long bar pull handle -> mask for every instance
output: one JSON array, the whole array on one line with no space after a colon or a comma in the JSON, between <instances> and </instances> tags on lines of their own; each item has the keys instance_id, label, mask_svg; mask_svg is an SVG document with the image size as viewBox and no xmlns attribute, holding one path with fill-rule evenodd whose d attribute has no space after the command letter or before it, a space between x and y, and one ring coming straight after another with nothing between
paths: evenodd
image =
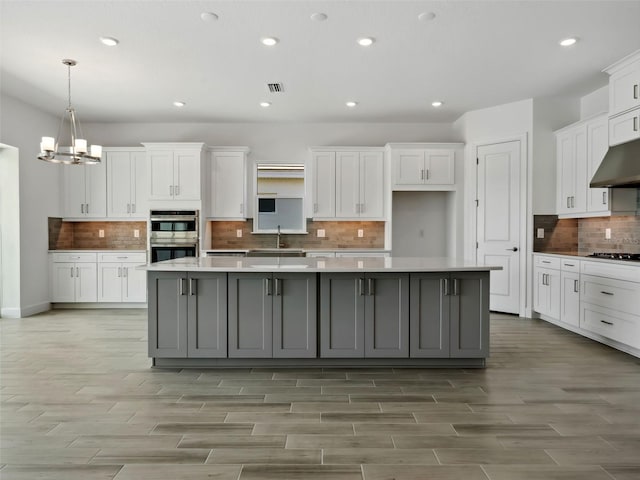
<instances>
[{"instance_id":1,"label":"long bar pull handle","mask_svg":"<svg viewBox=\"0 0 640 480\"><path fill-rule=\"evenodd\" d=\"M634 117L633 120L633 131L636 132L638 131L638 117Z\"/></svg>"},{"instance_id":2,"label":"long bar pull handle","mask_svg":"<svg viewBox=\"0 0 640 480\"><path fill-rule=\"evenodd\" d=\"M180 194L180 189L179 185L176 185L174 189L176 197L177 196L181 195Z\"/></svg>"},{"instance_id":3,"label":"long bar pull handle","mask_svg":"<svg viewBox=\"0 0 640 480\"><path fill-rule=\"evenodd\" d=\"M600 322L605 324L608 325L612 326L615 325L611 322L603 320L600 320Z\"/></svg>"},{"instance_id":4,"label":"long bar pull handle","mask_svg":"<svg viewBox=\"0 0 640 480\"><path fill-rule=\"evenodd\" d=\"M270 278L265 278L265 293L267 296L271 296L273 294L272 287L272 283Z\"/></svg>"},{"instance_id":5,"label":"long bar pull handle","mask_svg":"<svg viewBox=\"0 0 640 480\"><path fill-rule=\"evenodd\" d=\"M76 267L76 277L80 277L79 272L79 267Z\"/></svg>"},{"instance_id":6,"label":"long bar pull handle","mask_svg":"<svg viewBox=\"0 0 640 480\"><path fill-rule=\"evenodd\" d=\"M189 295L192 296L193 296L197 295L197 279L193 278L190 278L189 281Z\"/></svg>"},{"instance_id":7,"label":"long bar pull handle","mask_svg":"<svg viewBox=\"0 0 640 480\"><path fill-rule=\"evenodd\" d=\"M134 202L132 205L132 213L136 213L136 205Z\"/></svg>"},{"instance_id":8,"label":"long bar pull handle","mask_svg":"<svg viewBox=\"0 0 640 480\"><path fill-rule=\"evenodd\" d=\"M575 208L575 196L572 196L571 199L571 207L574 208Z\"/></svg>"},{"instance_id":9,"label":"long bar pull handle","mask_svg":"<svg viewBox=\"0 0 640 480\"><path fill-rule=\"evenodd\" d=\"M577 293L579 292L579 290L578 286L579 282L578 280L574 280L574 292Z\"/></svg>"},{"instance_id":10,"label":"long bar pull handle","mask_svg":"<svg viewBox=\"0 0 640 480\"><path fill-rule=\"evenodd\" d=\"M88 214L89 214L89 204L87 204L89 203L85 204L85 213Z\"/></svg>"},{"instance_id":11,"label":"long bar pull handle","mask_svg":"<svg viewBox=\"0 0 640 480\"><path fill-rule=\"evenodd\" d=\"M278 278L276 278L274 279L275 285L275 295L277 296L281 296L282 294L282 280Z\"/></svg>"},{"instance_id":12,"label":"long bar pull handle","mask_svg":"<svg viewBox=\"0 0 640 480\"><path fill-rule=\"evenodd\" d=\"M569 208L570 208L570 197L568 196L567 198L566 207Z\"/></svg>"},{"instance_id":13,"label":"long bar pull handle","mask_svg":"<svg viewBox=\"0 0 640 480\"><path fill-rule=\"evenodd\" d=\"M127 206L127 213L131 213L131 204L128 203Z\"/></svg>"},{"instance_id":14,"label":"long bar pull handle","mask_svg":"<svg viewBox=\"0 0 640 480\"><path fill-rule=\"evenodd\" d=\"M638 99L639 97L639 84L634 84L633 87L633 97L634 99Z\"/></svg>"},{"instance_id":15,"label":"long bar pull handle","mask_svg":"<svg viewBox=\"0 0 640 480\"><path fill-rule=\"evenodd\" d=\"M70 269L70 277L73 277L73 272L74 268L72 266Z\"/></svg>"},{"instance_id":16,"label":"long bar pull handle","mask_svg":"<svg viewBox=\"0 0 640 480\"><path fill-rule=\"evenodd\" d=\"M362 278L358 278L358 294L361 296L365 295L364 294L364 279Z\"/></svg>"},{"instance_id":17,"label":"long bar pull handle","mask_svg":"<svg viewBox=\"0 0 640 480\"><path fill-rule=\"evenodd\" d=\"M441 278L443 285L443 292L444 296L446 296L450 295L449 286L449 282L448 278L443 278L442 280Z\"/></svg>"},{"instance_id":18,"label":"long bar pull handle","mask_svg":"<svg viewBox=\"0 0 640 480\"><path fill-rule=\"evenodd\" d=\"M122 271L121 267L118 267L118 270L117 277L121 277L122 275Z\"/></svg>"},{"instance_id":19,"label":"long bar pull handle","mask_svg":"<svg viewBox=\"0 0 640 480\"><path fill-rule=\"evenodd\" d=\"M606 205L607 203L607 192L603 192L602 195L602 201L603 205Z\"/></svg>"},{"instance_id":20,"label":"long bar pull handle","mask_svg":"<svg viewBox=\"0 0 640 480\"><path fill-rule=\"evenodd\" d=\"M241 214L245 213L244 212L244 207L243 203L240 203L239 208Z\"/></svg>"},{"instance_id":21,"label":"long bar pull handle","mask_svg":"<svg viewBox=\"0 0 640 480\"><path fill-rule=\"evenodd\" d=\"M374 296L375 294L375 279L373 278L368 278L368 295L370 296Z\"/></svg>"},{"instance_id":22,"label":"long bar pull handle","mask_svg":"<svg viewBox=\"0 0 640 480\"><path fill-rule=\"evenodd\" d=\"M455 296L459 296L460 292L459 285L459 279L455 278L457 279L453 279L453 295Z\"/></svg>"},{"instance_id":23,"label":"long bar pull handle","mask_svg":"<svg viewBox=\"0 0 640 480\"><path fill-rule=\"evenodd\" d=\"M421 180L424 180L424 169L421 169L420 172L420 176Z\"/></svg>"},{"instance_id":24,"label":"long bar pull handle","mask_svg":"<svg viewBox=\"0 0 640 480\"><path fill-rule=\"evenodd\" d=\"M170 196L174 196L174 189L173 185L171 185L169 186Z\"/></svg>"},{"instance_id":25,"label":"long bar pull handle","mask_svg":"<svg viewBox=\"0 0 640 480\"><path fill-rule=\"evenodd\" d=\"M85 214L84 213L84 204L81 204L81 213Z\"/></svg>"},{"instance_id":26,"label":"long bar pull handle","mask_svg":"<svg viewBox=\"0 0 640 480\"><path fill-rule=\"evenodd\" d=\"M123 277L127 278L128 276L128 267L123 267L122 271L123 273Z\"/></svg>"},{"instance_id":27,"label":"long bar pull handle","mask_svg":"<svg viewBox=\"0 0 640 480\"><path fill-rule=\"evenodd\" d=\"M549 264L552 262L547 260L542 260L541 263Z\"/></svg>"},{"instance_id":28,"label":"long bar pull handle","mask_svg":"<svg viewBox=\"0 0 640 480\"><path fill-rule=\"evenodd\" d=\"M599 292L605 295L612 296L615 294L610 292L604 291Z\"/></svg>"},{"instance_id":29,"label":"long bar pull handle","mask_svg":"<svg viewBox=\"0 0 640 480\"><path fill-rule=\"evenodd\" d=\"M185 295L184 287L184 283L186 279L182 278L179 278L178 281L178 295L183 296Z\"/></svg>"},{"instance_id":30,"label":"long bar pull handle","mask_svg":"<svg viewBox=\"0 0 640 480\"><path fill-rule=\"evenodd\" d=\"M429 173L429 169L427 169L425 170L426 174L426 180L429 180L430 175Z\"/></svg>"}]
</instances>

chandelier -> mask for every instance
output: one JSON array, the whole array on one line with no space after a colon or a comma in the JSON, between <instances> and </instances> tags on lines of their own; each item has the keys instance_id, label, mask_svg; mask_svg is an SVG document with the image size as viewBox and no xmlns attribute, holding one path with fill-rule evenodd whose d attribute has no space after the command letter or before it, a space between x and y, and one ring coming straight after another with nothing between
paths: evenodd
<instances>
[{"instance_id":1,"label":"chandelier","mask_svg":"<svg viewBox=\"0 0 640 480\"><path fill-rule=\"evenodd\" d=\"M38 159L54 163L58 163L78 165L91 164L99 164L101 161L102 147L99 145L91 145L89 151L87 148L87 143L86 139L78 138L78 134L83 135L74 109L71 104L71 77L70 73L71 67L77 64L76 60L68 59L63 59L62 63L68 67L68 106L62 116L57 137L42 137ZM64 123L67 116L69 124L69 146L60 147L59 144Z\"/></svg>"}]
</instances>

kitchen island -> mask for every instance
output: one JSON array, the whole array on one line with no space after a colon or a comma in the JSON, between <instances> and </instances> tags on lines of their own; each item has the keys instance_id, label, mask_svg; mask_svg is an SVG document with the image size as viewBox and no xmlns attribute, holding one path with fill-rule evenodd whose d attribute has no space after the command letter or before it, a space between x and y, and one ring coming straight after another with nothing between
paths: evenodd
<instances>
[{"instance_id":1,"label":"kitchen island","mask_svg":"<svg viewBox=\"0 0 640 480\"><path fill-rule=\"evenodd\" d=\"M293 258L190 257L146 265L148 284L149 355L157 367L360 366L434 366L483 367L489 354L489 271L501 268L449 258L366 257L358 258Z\"/></svg>"}]
</instances>

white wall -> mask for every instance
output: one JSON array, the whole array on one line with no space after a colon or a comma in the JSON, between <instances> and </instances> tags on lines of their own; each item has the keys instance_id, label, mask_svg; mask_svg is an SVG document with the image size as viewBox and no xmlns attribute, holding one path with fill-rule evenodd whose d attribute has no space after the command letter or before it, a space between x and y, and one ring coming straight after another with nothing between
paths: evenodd
<instances>
[{"instance_id":1,"label":"white wall","mask_svg":"<svg viewBox=\"0 0 640 480\"><path fill-rule=\"evenodd\" d=\"M608 85L600 88L589 94L584 96L580 100L580 119L585 119L604 112L608 112L609 102L609 94Z\"/></svg>"},{"instance_id":2,"label":"white wall","mask_svg":"<svg viewBox=\"0 0 640 480\"><path fill-rule=\"evenodd\" d=\"M18 148L19 152L19 178L13 179L19 183L20 199L19 209L20 213L20 303L21 317L49 309L48 262L48 216L60 216L60 166L37 160L41 136L56 136L59 119L14 98L3 95L0 99L0 142Z\"/></svg>"},{"instance_id":3,"label":"white wall","mask_svg":"<svg viewBox=\"0 0 640 480\"><path fill-rule=\"evenodd\" d=\"M20 211L17 207L19 203L19 182L15 180L19 174L19 164L18 149L0 143L0 316L9 317L19 317L20 307Z\"/></svg>"}]
</instances>

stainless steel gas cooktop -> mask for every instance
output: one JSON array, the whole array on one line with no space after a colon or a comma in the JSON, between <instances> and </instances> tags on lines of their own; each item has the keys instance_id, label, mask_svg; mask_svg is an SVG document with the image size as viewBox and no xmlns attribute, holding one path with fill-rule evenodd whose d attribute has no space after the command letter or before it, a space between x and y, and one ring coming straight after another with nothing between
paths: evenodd
<instances>
[{"instance_id":1,"label":"stainless steel gas cooktop","mask_svg":"<svg viewBox=\"0 0 640 480\"><path fill-rule=\"evenodd\" d=\"M634 253L617 253L599 252L595 252L587 256L590 257L608 259L620 260L635 261L640 261L640 254Z\"/></svg>"}]
</instances>

